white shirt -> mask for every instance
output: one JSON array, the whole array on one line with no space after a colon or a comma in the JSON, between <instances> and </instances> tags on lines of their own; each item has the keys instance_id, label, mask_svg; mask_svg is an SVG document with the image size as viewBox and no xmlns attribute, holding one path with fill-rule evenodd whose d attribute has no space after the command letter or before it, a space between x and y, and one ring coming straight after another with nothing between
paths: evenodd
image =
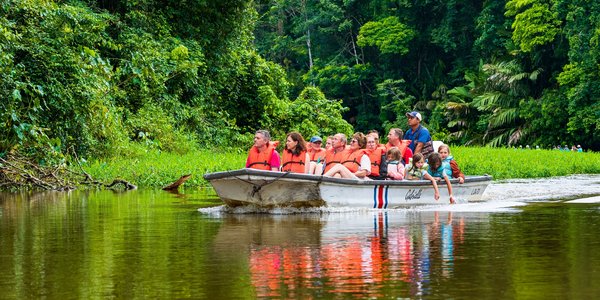
<instances>
[{"instance_id":1,"label":"white shirt","mask_svg":"<svg viewBox=\"0 0 600 300\"><path fill-rule=\"evenodd\" d=\"M365 154L361 158L359 169L360 170L367 170L368 173L367 174L368 176L371 172L371 162L369 156Z\"/></svg>"}]
</instances>

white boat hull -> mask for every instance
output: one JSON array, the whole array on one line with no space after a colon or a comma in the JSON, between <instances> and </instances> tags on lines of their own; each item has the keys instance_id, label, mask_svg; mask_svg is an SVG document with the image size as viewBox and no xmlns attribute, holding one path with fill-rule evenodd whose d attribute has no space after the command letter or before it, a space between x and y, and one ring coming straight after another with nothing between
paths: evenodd
<instances>
[{"instance_id":1,"label":"white boat hull","mask_svg":"<svg viewBox=\"0 0 600 300\"><path fill-rule=\"evenodd\" d=\"M440 195L440 200L434 200L434 190L430 181L361 180L343 179L304 174L265 171L249 169L212 173L204 176L213 186L217 194L227 206L236 206L251 205L262 207L309 207L330 206L376 208L384 209L404 206L449 203L449 197L446 185L442 182L438 183ZM479 201L485 190L492 180L491 175L469 176L462 185L456 179L452 180L454 197L459 201Z\"/></svg>"}]
</instances>

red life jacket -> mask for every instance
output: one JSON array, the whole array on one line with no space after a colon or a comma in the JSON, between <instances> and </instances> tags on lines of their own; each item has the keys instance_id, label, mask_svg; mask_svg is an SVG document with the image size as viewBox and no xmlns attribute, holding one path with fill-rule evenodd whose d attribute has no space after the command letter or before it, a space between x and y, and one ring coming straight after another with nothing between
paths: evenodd
<instances>
[{"instance_id":1,"label":"red life jacket","mask_svg":"<svg viewBox=\"0 0 600 300\"><path fill-rule=\"evenodd\" d=\"M325 158L326 166L324 172L324 173L328 171L330 169L337 163L342 163L348 155L349 150L345 148L344 150L336 152L335 153L334 148L332 148L328 150L327 149Z\"/></svg>"},{"instance_id":2,"label":"red life jacket","mask_svg":"<svg viewBox=\"0 0 600 300\"><path fill-rule=\"evenodd\" d=\"M348 156L342 163L349 170L353 173L357 172L361 162L361 157L366 153L366 149L358 149L353 152L350 152Z\"/></svg>"},{"instance_id":3,"label":"red life jacket","mask_svg":"<svg viewBox=\"0 0 600 300\"><path fill-rule=\"evenodd\" d=\"M384 153L384 149L378 147L378 148L372 150L368 150L366 151L370 159L371 163L371 172L369 176L379 177L380 173L380 168L382 161L382 156Z\"/></svg>"},{"instance_id":4,"label":"red life jacket","mask_svg":"<svg viewBox=\"0 0 600 300\"><path fill-rule=\"evenodd\" d=\"M319 148L318 150L312 151L308 151L310 159L310 161L316 162L318 161L323 162L323 161L325 158L326 154L326 150L323 148Z\"/></svg>"},{"instance_id":5,"label":"red life jacket","mask_svg":"<svg viewBox=\"0 0 600 300\"><path fill-rule=\"evenodd\" d=\"M282 166L281 168L283 172L305 173L305 165L306 151L301 151L299 155L293 155L292 152L285 149L282 155Z\"/></svg>"},{"instance_id":6,"label":"red life jacket","mask_svg":"<svg viewBox=\"0 0 600 300\"><path fill-rule=\"evenodd\" d=\"M254 145L249 151L248 158L248 165L245 167L254 169L265 170L272 170L272 166L270 164L271 157L278 143L277 141L273 141L268 144L266 149L260 153Z\"/></svg>"}]
</instances>

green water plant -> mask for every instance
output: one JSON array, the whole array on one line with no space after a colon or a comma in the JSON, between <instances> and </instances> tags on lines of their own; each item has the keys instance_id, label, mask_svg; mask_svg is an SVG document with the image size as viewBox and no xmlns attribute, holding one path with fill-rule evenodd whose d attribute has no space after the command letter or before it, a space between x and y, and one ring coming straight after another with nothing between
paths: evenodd
<instances>
[{"instance_id":1,"label":"green water plant","mask_svg":"<svg viewBox=\"0 0 600 300\"><path fill-rule=\"evenodd\" d=\"M156 151L150 151L145 154L132 158L125 157L106 160L96 160L82 163L83 169L91 175L93 179L103 182L109 182L116 178L122 178L141 187L163 187L173 182L183 175L192 174L191 178L186 182L184 186L204 186L208 183L202 178L202 174L219 171L237 169L243 167L246 159L246 153L231 151L200 150L184 154L171 153Z\"/></svg>"},{"instance_id":2,"label":"green water plant","mask_svg":"<svg viewBox=\"0 0 600 300\"><path fill-rule=\"evenodd\" d=\"M452 154L465 174L489 174L493 176L495 180L515 178L538 178L576 174L596 174L600 173L600 154L593 152L576 152L552 150L534 150L511 148L473 147L451 147Z\"/></svg>"},{"instance_id":3,"label":"green water plant","mask_svg":"<svg viewBox=\"0 0 600 300\"><path fill-rule=\"evenodd\" d=\"M209 185L201 176L206 173L238 169L244 167L246 152L242 150L236 151L225 151L204 149L183 154L169 153L157 151L150 151L144 154L139 154L133 158L115 158L85 162L82 166L95 180L109 182L116 178L122 178L139 186L156 188L165 186L186 174L192 174L191 178L185 183L185 187L199 187ZM465 174L470 175L488 174L493 176L494 180L517 178L538 178L576 174L600 174L600 154L593 152L564 152L553 150L523 150L502 148L453 146L451 150L452 154Z\"/></svg>"}]
</instances>

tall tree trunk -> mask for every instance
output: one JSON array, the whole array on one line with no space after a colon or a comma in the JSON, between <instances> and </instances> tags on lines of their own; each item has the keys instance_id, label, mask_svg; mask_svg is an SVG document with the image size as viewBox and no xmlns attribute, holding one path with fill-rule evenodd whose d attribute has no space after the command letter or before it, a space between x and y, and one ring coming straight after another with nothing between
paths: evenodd
<instances>
[{"instance_id":1,"label":"tall tree trunk","mask_svg":"<svg viewBox=\"0 0 600 300\"><path fill-rule=\"evenodd\" d=\"M351 42L353 54L355 59L355 62L358 66L359 62L358 55L356 50L356 46L353 33L351 31Z\"/></svg>"},{"instance_id":2,"label":"tall tree trunk","mask_svg":"<svg viewBox=\"0 0 600 300\"><path fill-rule=\"evenodd\" d=\"M307 5L306 0L302 0L301 3L303 11L304 19L305 19L306 31L306 43L308 52L309 66L309 71L312 70L313 64L311 45L310 27L308 18Z\"/></svg>"},{"instance_id":3,"label":"tall tree trunk","mask_svg":"<svg viewBox=\"0 0 600 300\"><path fill-rule=\"evenodd\" d=\"M306 42L308 50L309 64L309 71L311 70L313 66L313 62L311 48L311 42L310 33L310 29L307 29L307 38Z\"/></svg>"}]
</instances>

